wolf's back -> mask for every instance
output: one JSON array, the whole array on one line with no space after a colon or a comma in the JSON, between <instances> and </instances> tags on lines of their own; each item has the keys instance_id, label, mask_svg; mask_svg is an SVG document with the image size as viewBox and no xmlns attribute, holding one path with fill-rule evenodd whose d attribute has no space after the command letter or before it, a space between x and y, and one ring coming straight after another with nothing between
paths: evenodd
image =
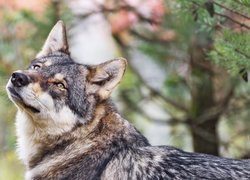
<instances>
[{"instance_id":1,"label":"wolf's back","mask_svg":"<svg viewBox=\"0 0 250 180\"><path fill-rule=\"evenodd\" d=\"M105 179L111 179L107 177L112 175L113 179L198 179L226 179L245 180L250 179L250 160L236 160L224 158L217 157L215 156L197 153L191 153L187 152L168 146L148 146L134 149L125 150L118 155L109 164L107 168L104 172L102 177Z\"/></svg>"}]
</instances>

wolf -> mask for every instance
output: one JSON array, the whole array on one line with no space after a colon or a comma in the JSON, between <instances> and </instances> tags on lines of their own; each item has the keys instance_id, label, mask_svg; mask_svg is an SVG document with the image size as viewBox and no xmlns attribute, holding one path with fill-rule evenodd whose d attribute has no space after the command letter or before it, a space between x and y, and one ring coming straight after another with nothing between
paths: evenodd
<instances>
[{"instance_id":1,"label":"wolf","mask_svg":"<svg viewBox=\"0 0 250 180\"><path fill-rule=\"evenodd\" d=\"M41 50L26 70L20 70L13 72L6 87L8 95L18 109L16 118L17 140L17 154L26 167L25 180L32 180L122 180L154 180L171 179L175 180L184 179L226 179L245 180L250 179L250 161L229 159L203 154L187 152L168 146L151 146L147 139L132 125L118 113L110 98L111 93L121 80L128 62L123 58L118 58L96 65L86 65L77 63L71 58L67 41L66 32L63 22L59 21L50 32Z\"/></svg>"}]
</instances>

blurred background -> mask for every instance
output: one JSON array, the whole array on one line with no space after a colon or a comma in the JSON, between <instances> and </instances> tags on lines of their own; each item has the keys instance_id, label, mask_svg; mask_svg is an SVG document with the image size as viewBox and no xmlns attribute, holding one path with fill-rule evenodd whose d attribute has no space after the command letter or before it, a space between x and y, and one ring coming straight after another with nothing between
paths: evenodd
<instances>
[{"instance_id":1,"label":"blurred background","mask_svg":"<svg viewBox=\"0 0 250 180\"><path fill-rule=\"evenodd\" d=\"M250 158L250 86L248 82L250 65L250 0L228 0L224 1L216 0L76 0L0 0L0 179L16 180L23 179L24 169L15 152L15 117L16 109L6 95L5 86L11 73L15 70L25 68L34 57L41 47L53 25L61 18L67 26L71 54L75 61L86 64L96 64L120 56L127 58L129 63L129 67L122 82L113 94L113 98L120 112L142 132L149 140L152 145L171 145L185 150L205 153L232 158Z\"/></svg>"}]
</instances>

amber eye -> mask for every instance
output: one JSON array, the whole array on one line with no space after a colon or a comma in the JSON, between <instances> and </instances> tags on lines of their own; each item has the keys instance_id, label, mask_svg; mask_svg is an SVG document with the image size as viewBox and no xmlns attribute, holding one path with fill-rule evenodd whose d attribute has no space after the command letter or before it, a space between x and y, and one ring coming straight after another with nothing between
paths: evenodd
<instances>
[{"instance_id":1,"label":"amber eye","mask_svg":"<svg viewBox=\"0 0 250 180\"><path fill-rule=\"evenodd\" d=\"M59 89L63 90L67 89L66 88L64 84L60 82L56 82L55 84Z\"/></svg>"},{"instance_id":2,"label":"amber eye","mask_svg":"<svg viewBox=\"0 0 250 180\"><path fill-rule=\"evenodd\" d=\"M37 70L41 68L41 66L37 64L35 65L34 66L33 64L32 69Z\"/></svg>"}]
</instances>

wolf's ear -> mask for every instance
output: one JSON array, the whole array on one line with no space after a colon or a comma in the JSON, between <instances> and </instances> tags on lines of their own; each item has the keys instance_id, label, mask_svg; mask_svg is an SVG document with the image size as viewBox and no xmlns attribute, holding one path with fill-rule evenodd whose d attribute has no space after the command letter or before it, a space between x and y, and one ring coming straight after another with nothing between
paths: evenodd
<instances>
[{"instance_id":1,"label":"wolf's ear","mask_svg":"<svg viewBox=\"0 0 250 180\"><path fill-rule=\"evenodd\" d=\"M44 44L41 51L38 53L36 57L38 58L39 57L46 56L50 53L57 51L61 51L65 53L69 54L67 38L66 34L66 30L63 21L59 20L54 26L50 32L47 38L47 39Z\"/></svg>"},{"instance_id":2,"label":"wolf's ear","mask_svg":"<svg viewBox=\"0 0 250 180\"><path fill-rule=\"evenodd\" d=\"M116 58L118 59L111 60L95 66L93 67L92 68L89 76L89 80L92 84L96 84L98 86L98 90L97 92L101 99L107 99L110 95L113 89L118 85L122 78L126 69L127 64L127 60L123 58Z\"/></svg>"}]
</instances>

